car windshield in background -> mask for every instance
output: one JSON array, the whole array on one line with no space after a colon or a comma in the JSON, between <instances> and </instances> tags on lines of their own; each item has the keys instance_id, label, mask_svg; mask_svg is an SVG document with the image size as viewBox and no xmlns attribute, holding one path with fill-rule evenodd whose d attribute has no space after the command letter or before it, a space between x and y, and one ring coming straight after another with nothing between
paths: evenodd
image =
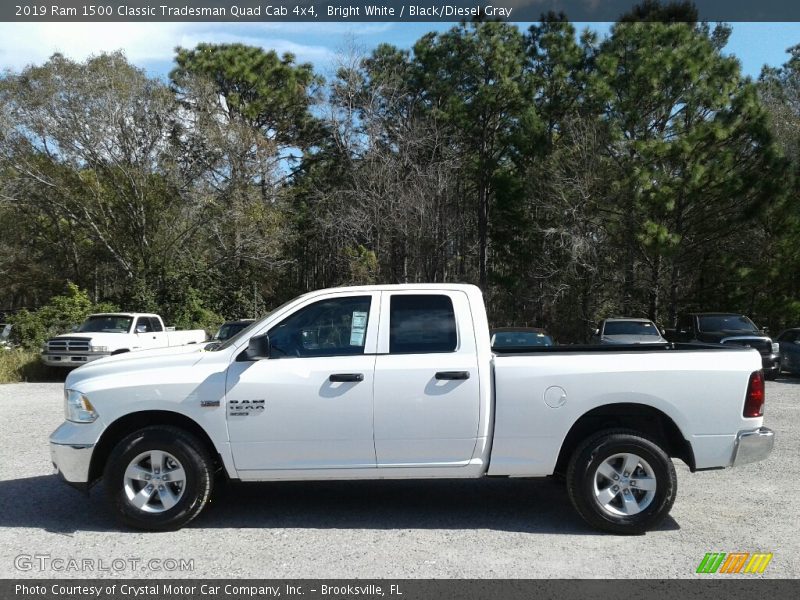
<instances>
[{"instance_id":1,"label":"car windshield in background","mask_svg":"<svg viewBox=\"0 0 800 600\"><path fill-rule=\"evenodd\" d=\"M550 337L543 333L535 332L526 332L499 332L494 334L492 342L492 347L497 348L544 346L553 346L553 341Z\"/></svg>"},{"instance_id":2,"label":"car windshield in background","mask_svg":"<svg viewBox=\"0 0 800 600\"><path fill-rule=\"evenodd\" d=\"M231 323L222 325L213 339L216 341L224 341L231 338L249 326L251 323L243 322L245 323Z\"/></svg>"},{"instance_id":3,"label":"car windshield in background","mask_svg":"<svg viewBox=\"0 0 800 600\"><path fill-rule=\"evenodd\" d=\"M751 333L758 333L759 331L753 322L747 317L738 315L713 315L711 316L701 316L699 320L699 329L704 332L727 331L733 331Z\"/></svg>"},{"instance_id":4,"label":"car windshield in background","mask_svg":"<svg viewBox=\"0 0 800 600\"><path fill-rule=\"evenodd\" d=\"M299 300L306 295L287 301L255 321L217 346L207 348L208 351L218 351L229 347L234 344L243 337L249 335L250 331L260 324L273 313L282 309L286 306L294 302Z\"/></svg>"},{"instance_id":5,"label":"car windshield in background","mask_svg":"<svg viewBox=\"0 0 800 600\"><path fill-rule=\"evenodd\" d=\"M659 332L652 322L644 321L611 321L605 323L603 331L603 336L620 335L645 335L660 336Z\"/></svg>"},{"instance_id":6,"label":"car windshield in background","mask_svg":"<svg viewBox=\"0 0 800 600\"><path fill-rule=\"evenodd\" d=\"M90 317L75 331L80 332L97 332L126 333L129 331L132 321L132 317L120 315L100 315Z\"/></svg>"}]
</instances>

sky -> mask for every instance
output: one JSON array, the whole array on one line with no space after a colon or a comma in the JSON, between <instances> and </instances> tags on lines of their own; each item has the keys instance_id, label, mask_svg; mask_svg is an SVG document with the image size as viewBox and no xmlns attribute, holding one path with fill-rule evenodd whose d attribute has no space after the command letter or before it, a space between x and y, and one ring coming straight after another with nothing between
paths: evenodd
<instances>
[{"instance_id":1,"label":"sky","mask_svg":"<svg viewBox=\"0 0 800 600\"><path fill-rule=\"evenodd\" d=\"M43 63L53 52L60 52L71 59L81 60L104 51L123 50L130 61L156 76L165 76L172 67L175 46L192 47L201 42L221 43L238 42L295 54L300 62L311 62L319 73L329 76L334 70L337 53L354 46L360 50L368 51L384 41L407 49L425 32L449 28L452 23L305 23L0 23L0 70L19 70L30 64ZM745 74L757 77L763 65L779 66L788 59L787 48L800 43L800 23L732 23L733 32L725 51L739 57ZM608 31L608 23L575 24L581 29L588 26L603 34Z\"/></svg>"}]
</instances>

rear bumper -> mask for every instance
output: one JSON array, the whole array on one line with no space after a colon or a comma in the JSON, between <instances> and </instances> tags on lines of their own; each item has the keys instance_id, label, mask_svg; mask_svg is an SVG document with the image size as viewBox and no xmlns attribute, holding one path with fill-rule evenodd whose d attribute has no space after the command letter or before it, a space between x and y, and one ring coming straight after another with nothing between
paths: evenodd
<instances>
[{"instance_id":1,"label":"rear bumper","mask_svg":"<svg viewBox=\"0 0 800 600\"><path fill-rule=\"evenodd\" d=\"M737 436L732 457L731 466L738 466L766 459L772 450L774 443L774 432L768 428L763 427L753 430L740 431Z\"/></svg>"}]
</instances>

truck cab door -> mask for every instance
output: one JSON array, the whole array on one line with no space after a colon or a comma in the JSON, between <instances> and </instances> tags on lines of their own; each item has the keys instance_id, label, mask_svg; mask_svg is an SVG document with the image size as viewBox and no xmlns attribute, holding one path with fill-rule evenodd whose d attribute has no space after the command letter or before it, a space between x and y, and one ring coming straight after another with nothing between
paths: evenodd
<instances>
[{"instance_id":1,"label":"truck cab door","mask_svg":"<svg viewBox=\"0 0 800 600\"><path fill-rule=\"evenodd\" d=\"M229 366L226 384L226 398L229 438L236 468L246 476L258 477L255 472L273 470L367 468L375 468L375 451L373 439L373 384L380 298L380 292L355 294L334 293L330 297L316 298L299 307L267 331L270 343L269 358L251 361L242 360L243 352ZM252 331L256 336L264 331Z\"/></svg>"},{"instance_id":2,"label":"truck cab door","mask_svg":"<svg viewBox=\"0 0 800 600\"><path fill-rule=\"evenodd\" d=\"M425 293L418 291L395 291L383 293L379 345L375 371L375 445L378 467L449 466L463 466L472 458L477 441L480 413L480 394L477 349L468 298L463 292L450 290Z\"/></svg>"},{"instance_id":3,"label":"truck cab door","mask_svg":"<svg viewBox=\"0 0 800 600\"><path fill-rule=\"evenodd\" d=\"M150 317L140 316L135 322L133 330L136 342L134 349L143 350L156 348L160 347L158 343L158 334L154 331L152 322Z\"/></svg>"}]
</instances>

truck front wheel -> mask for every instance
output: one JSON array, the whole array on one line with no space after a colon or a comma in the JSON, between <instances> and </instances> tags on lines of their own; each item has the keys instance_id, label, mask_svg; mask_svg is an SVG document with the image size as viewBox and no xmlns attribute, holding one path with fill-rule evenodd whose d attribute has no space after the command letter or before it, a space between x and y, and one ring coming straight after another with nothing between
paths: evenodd
<instances>
[{"instance_id":1,"label":"truck front wheel","mask_svg":"<svg viewBox=\"0 0 800 600\"><path fill-rule=\"evenodd\" d=\"M181 429L169 426L153 426L136 431L119 442L111 453L104 471L104 480L106 491L117 514L125 525L139 529L150 530L171 530L180 528L196 517L206 504L211 493L213 478L213 464L203 444L192 435Z\"/></svg>"},{"instance_id":2,"label":"truck front wheel","mask_svg":"<svg viewBox=\"0 0 800 600\"><path fill-rule=\"evenodd\" d=\"M669 457L659 445L634 430L609 430L590 438L577 448L570 461L566 475L568 494L573 505L582 518L595 528L617 534L640 534L654 527L665 518L673 505L677 489L677 479L673 463Z\"/></svg>"}]
</instances>

